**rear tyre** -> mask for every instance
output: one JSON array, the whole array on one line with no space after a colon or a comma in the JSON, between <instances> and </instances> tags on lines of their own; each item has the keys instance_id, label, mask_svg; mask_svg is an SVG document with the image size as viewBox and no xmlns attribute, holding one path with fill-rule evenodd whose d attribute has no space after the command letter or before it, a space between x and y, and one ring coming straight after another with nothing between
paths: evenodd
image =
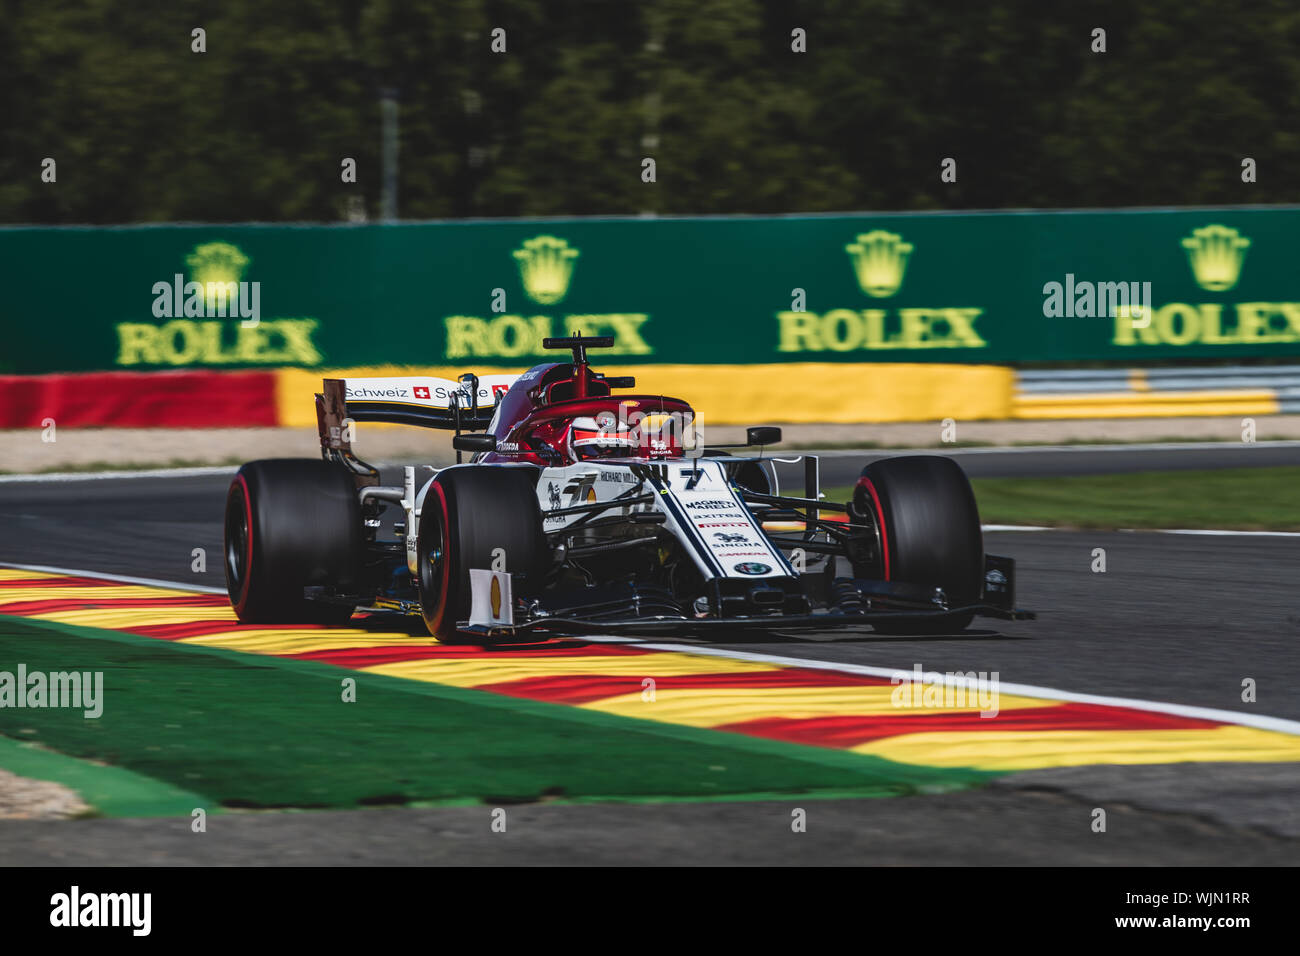
<instances>
[{"instance_id":1,"label":"rear tyre","mask_svg":"<svg viewBox=\"0 0 1300 956\"><path fill-rule=\"evenodd\" d=\"M854 566L854 575L943 588L950 606L958 607L979 602L983 583L983 547L980 521L974 495L965 473L952 459L935 456L908 456L875 461L863 469L850 505L857 514L873 517L880 539L876 562L870 567ZM889 625L883 629L895 633L948 633L968 627L974 614L968 614L956 619Z\"/></svg>"},{"instance_id":2,"label":"rear tyre","mask_svg":"<svg viewBox=\"0 0 1300 956\"><path fill-rule=\"evenodd\" d=\"M355 607L304 600L303 589L308 586L329 586L343 593L355 592L359 559L362 548L362 523L354 479L344 468L328 462L305 459L275 459L250 462L239 470L228 491L225 516L225 570L229 597L241 623L342 623L349 619Z\"/></svg>"},{"instance_id":3,"label":"rear tyre","mask_svg":"<svg viewBox=\"0 0 1300 956\"><path fill-rule=\"evenodd\" d=\"M499 548L516 597L533 594L546 567L548 552L536 491L536 479L533 470L489 465L471 465L446 469L433 479L424 495L417 540L420 603L428 631L446 644L471 640L457 631L458 622L469 619L471 608L470 569L491 569Z\"/></svg>"}]
</instances>

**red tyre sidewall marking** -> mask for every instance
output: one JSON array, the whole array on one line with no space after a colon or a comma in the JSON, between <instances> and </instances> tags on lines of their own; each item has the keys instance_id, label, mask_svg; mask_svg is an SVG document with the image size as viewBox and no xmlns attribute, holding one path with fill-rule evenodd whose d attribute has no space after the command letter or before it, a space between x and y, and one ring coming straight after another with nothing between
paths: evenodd
<instances>
[{"instance_id":1,"label":"red tyre sidewall marking","mask_svg":"<svg viewBox=\"0 0 1300 956\"><path fill-rule=\"evenodd\" d=\"M442 542L441 581L440 597L437 612L432 630L441 628L448 604L450 539L449 510L445 494L441 485L436 481L432 483L431 491L436 492L442 517L441 525L443 538ZM421 560L427 559L422 556Z\"/></svg>"},{"instance_id":2,"label":"red tyre sidewall marking","mask_svg":"<svg viewBox=\"0 0 1300 956\"><path fill-rule=\"evenodd\" d=\"M246 608L250 587L252 569L253 547L253 524L251 508L251 495L244 475L237 474L233 482L241 487L245 512L246 528L246 554L244 576L240 589L238 601L235 605L236 616L242 617Z\"/></svg>"},{"instance_id":3,"label":"red tyre sidewall marking","mask_svg":"<svg viewBox=\"0 0 1300 956\"><path fill-rule=\"evenodd\" d=\"M870 479L866 477L861 477L858 482L858 486L866 488L872 499L881 535L881 545L884 567L884 580L890 581L890 565L888 541L882 506L876 490Z\"/></svg>"}]
</instances>

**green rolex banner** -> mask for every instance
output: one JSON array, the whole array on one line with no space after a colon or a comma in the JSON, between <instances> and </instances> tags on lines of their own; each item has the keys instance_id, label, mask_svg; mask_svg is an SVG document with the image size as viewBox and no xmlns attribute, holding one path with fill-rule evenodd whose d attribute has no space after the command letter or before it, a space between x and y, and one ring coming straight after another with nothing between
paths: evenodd
<instances>
[{"instance_id":1,"label":"green rolex banner","mask_svg":"<svg viewBox=\"0 0 1300 956\"><path fill-rule=\"evenodd\" d=\"M0 258L7 272L0 373L128 369L354 366L400 364L518 367L543 358L542 338L574 332L614 336L616 363L894 362L999 363L1100 360L1136 364L1159 358L1216 359L1300 355L1300 272L1294 265L1294 234L1300 234L1300 210L1288 208L1214 209L405 223L390 225L209 225L0 229Z\"/></svg>"}]
</instances>

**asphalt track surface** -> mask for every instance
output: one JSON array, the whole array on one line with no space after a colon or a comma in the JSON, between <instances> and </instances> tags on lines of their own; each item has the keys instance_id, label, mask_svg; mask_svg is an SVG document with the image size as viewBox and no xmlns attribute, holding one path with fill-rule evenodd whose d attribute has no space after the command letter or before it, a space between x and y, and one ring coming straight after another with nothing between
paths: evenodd
<instances>
[{"instance_id":1,"label":"asphalt track surface","mask_svg":"<svg viewBox=\"0 0 1300 956\"><path fill-rule=\"evenodd\" d=\"M222 838L196 845L185 821L96 820L54 823L0 822L0 858L11 863L536 863L863 863L1300 864L1300 769L1294 764L1176 764L1150 767L1081 767L1014 774L983 790L886 800L811 801L808 840L790 843L789 802L615 806L528 806L515 808L508 840L490 832L484 808L224 816ZM1041 611L1040 620L978 627L960 636L924 639L861 635L711 637L708 643L729 649L902 669L999 672L1001 681L1300 719L1300 537L1179 536L1146 532L999 532L986 534L986 550L1018 559L1020 605ZM45 565L221 587L221 517L228 476L0 482L0 562ZM970 474L1067 474L1300 463L1300 449L1286 445L1011 452L953 451ZM823 469L824 484L847 484L874 453L833 456ZM1090 832L1091 812L1101 805L1112 814L1107 834ZM1257 681L1257 702L1240 700L1244 678ZM206 549L208 571L191 571L194 548ZM1096 547L1106 549L1106 573L1091 571Z\"/></svg>"}]
</instances>

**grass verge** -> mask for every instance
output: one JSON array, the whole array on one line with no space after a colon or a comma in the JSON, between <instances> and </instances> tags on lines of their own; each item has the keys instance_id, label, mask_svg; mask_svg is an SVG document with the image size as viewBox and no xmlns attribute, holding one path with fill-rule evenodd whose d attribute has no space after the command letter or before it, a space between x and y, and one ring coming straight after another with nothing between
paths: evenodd
<instances>
[{"instance_id":1,"label":"grass verge","mask_svg":"<svg viewBox=\"0 0 1300 956\"><path fill-rule=\"evenodd\" d=\"M986 523L1091 528L1189 528L1300 531L1300 467L1270 467L1193 471L1171 471L1044 478L972 478L982 520ZM832 501L847 501L851 488L827 488L826 495Z\"/></svg>"}]
</instances>

